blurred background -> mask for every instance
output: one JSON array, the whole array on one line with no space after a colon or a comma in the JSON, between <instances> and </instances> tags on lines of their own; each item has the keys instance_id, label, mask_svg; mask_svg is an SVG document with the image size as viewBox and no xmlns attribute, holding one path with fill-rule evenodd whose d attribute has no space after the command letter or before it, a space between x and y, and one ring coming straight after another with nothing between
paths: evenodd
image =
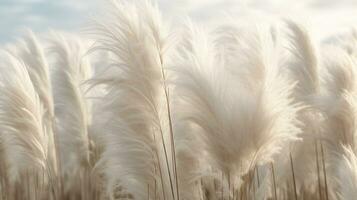
<instances>
[{"instance_id":1,"label":"blurred background","mask_svg":"<svg viewBox=\"0 0 357 200\"><path fill-rule=\"evenodd\" d=\"M254 16L256 19L273 20L281 17L299 19L308 25L313 34L318 35L319 39L324 39L336 34L342 34L348 31L353 27L357 25L357 0L158 0L158 4L166 19L170 19L174 24L188 16L202 24L211 25L226 19L229 16L234 19L243 21L249 16ZM16 38L20 36L25 28L29 28L38 33L46 32L50 29L61 30L70 32L79 30L83 27L90 17L98 13L100 7L108 0L0 0L0 43L12 42Z\"/></svg>"}]
</instances>

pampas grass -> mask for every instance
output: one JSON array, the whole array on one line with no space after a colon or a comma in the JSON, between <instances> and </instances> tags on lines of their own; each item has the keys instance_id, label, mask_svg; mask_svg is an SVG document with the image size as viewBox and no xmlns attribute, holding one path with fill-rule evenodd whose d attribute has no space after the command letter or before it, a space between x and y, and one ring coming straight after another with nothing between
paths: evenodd
<instances>
[{"instance_id":1,"label":"pampas grass","mask_svg":"<svg viewBox=\"0 0 357 200\"><path fill-rule=\"evenodd\" d=\"M4 173L2 177L5 181L2 190L5 194L7 198L15 197L20 198L36 199L48 188L44 187L46 182L51 181L51 175L48 150L50 136L46 129L44 120L45 110L40 98L31 81L29 73L23 61L8 54L3 54L2 73L2 82L1 87L2 97L0 101L1 115L1 137L3 152L2 168ZM26 181L28 185L22 184Z\"/></svg>"},{"instance_id":2,"label":"pampas grass","mask_svg":"<svg viewBox=\"0 0 357 200\"><path fill-rule=\"evenodd\" d=\"M351 36L329 44L319 44L306 27L292 20L278 20L273 23L258 22L250 23L225 23L217 27L203 27L188 19L179 24L174 24L161 17L158 5L147 0L123 1L111 0L105 7L80 34L52 32L39 37L29 30L19 41L1 48L0 57L0 199L9 200L29 199L70 200L78 199L93 200L126 199L149 200L301 200L350 200L356 197L356 149L356 35L353 31Z\"/></svg>"}]
</instances>

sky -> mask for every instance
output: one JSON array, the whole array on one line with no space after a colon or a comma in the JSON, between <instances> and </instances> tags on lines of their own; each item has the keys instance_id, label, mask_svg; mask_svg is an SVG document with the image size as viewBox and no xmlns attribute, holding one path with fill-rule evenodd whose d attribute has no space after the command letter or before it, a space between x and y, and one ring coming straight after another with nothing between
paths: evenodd
<instances>
[{"instance_id":1,"label":"sky","mask_svg":"<svg viewBox=\"0 0 357 200\"><path fill-rule=\"evenodd\" d=\"M229 15L231 19L244 21L249 16L256 16L256 19L261 20L287 18L297 19L307 24L314 34L322 38L325 38L337 33L342 33L351 29L351 27L357 26L357 0L158 0L159 6L165 18L171 20L173 25L186 16L190 16L193 20L203 24L218 24L227 19ZM0 43L4 43L11 42L21 35L26 28L28 28L38 33L46 32L49 30L57 30L75 32L85 25L89 18L97 13L99 8L107 0L0 0Z\"/></svg>"}]
</instances>

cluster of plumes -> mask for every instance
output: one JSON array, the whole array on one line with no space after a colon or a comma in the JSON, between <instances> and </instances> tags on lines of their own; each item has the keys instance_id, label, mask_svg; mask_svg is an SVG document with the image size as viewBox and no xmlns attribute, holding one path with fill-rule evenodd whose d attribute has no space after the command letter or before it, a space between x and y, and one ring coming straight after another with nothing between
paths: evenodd
<instances>
[{"instance_id":1,"label":"cluster of plumes","mask_svg":"<svg viewBox=\"0 0 357 200\"><path fill-rule=\"evenodd\" d=\"M351 38L328 44L316 44L304 27L290 20L282 20L276 24L259 23L241 24L225 24L209 30L199 27L188 20L177 27L167 26L162 20L157 6L145 0L131 1L112 1L105 10L84 30L86 39L63 33L52 33L40 40L31 32L17 43L3 47L0 56L0 199L57 200L116 200L121 199L152 200L326 200L351 200L357 198L357 34L352 34Z\"/></svg>"}]
</instances>

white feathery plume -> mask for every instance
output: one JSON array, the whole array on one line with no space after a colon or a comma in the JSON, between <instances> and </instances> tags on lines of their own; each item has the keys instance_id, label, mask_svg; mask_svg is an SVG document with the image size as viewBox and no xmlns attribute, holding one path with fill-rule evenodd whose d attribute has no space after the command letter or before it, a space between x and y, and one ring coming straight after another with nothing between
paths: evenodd
<instances>
[{"instance_id":1,"label":"white feathery plume","mask_svg":"<svg viewBox=\"0 0 357 200\"><path fill-rule=\"evenodd\" d=\"M255 100L255 105L252 111L253 121L256 123L250 131L251 136L257 151L257 160L263 164L272 159L272 155L278 152L287 145L282 144L288 141L293 141L297 139L297 136L300 131L297 127L299 123L296 118L297 112L301 110L301 105L294 103L293 91L295 90L295 82L290 80L286 75L280 72L284 66L281 66L282 58L278 57L279 50L279 37L271 35L271 28L263 25L256 27L249 26L244 28L245 31L240 31L237 37L241 37L241 40L234 51L232 51L232 57L236 58L236 62L228 62L224 61L229 69L237 71L236 77L238 82L244 85ZM263 157L259 157L260 152Z\"/></svg>"},{"instance_id":2,"label":"white feathery plume","mask_svg":"<svg viewBox=\"0 0 357 200\"><path fill-rule=\"evenodd\" d=\"M58 166L57 165L57 154L56 150L55 137L53 132L54 120L54 109L52 91L50 78L49 67L45 56L43 47L35 35L32 31L28 31L23 40L20 40L18 44L12 47L7 48L9 52L22 61L27 69L31 80L43 106L45 111L44 116L44 129L49 138L48 153L49 158L48 162L51 175L54 178L56 175Z\"/></svg>"},{"instance_id":3,"label":"white feathery plume","mask_svg":"<svg viewBox=\"0 0 357 200\"><path fill-rule=\"evenodd\" d=\"M116 188L122 187L137 199L174 199L175 195L171 163L171 159L168 155L169 149L164 141L167 134L167 127L162 125L164 118L162 114L163 107L163 103L162 68L167 58L165 54L165 35L160 24L158 10L147 1L140 1L132 3L112 1L113 8L109 8L105 14L103 22L97 22L90 32L94 32L98 45L95 49L112 52L113 57L105 71L93 80L96 84L104 84L106 88L106 93L103 99L103 111L107 117L102 129L105 146L98 168L103 169L108 183L108 190L112 196Z\"/></svg>"},{"instance_id":4,"label":"white feathery plume","mask_svg":"<svg viewBox=\"0 0 357 200\"><path fill-rule=\"evenodd\" d=\"M308 31L303 26L298 24L295 22L286 20L285 23L287 27L287 35L288 39L287 44L287 48L290 54L287 60L282 65L287 68L286 72L290 79L290 80L298 82L293 92L294 97L296 102L306 106L298 114L297 120L301 122L299 128L301 128L301 136L303 140L297 142L291 147L287 148L284 154L278 160L276 169L278 171L277 178L281 188L285 184L293 185L292 193L294 193L297 197L301 187L308 185L313 182L315 187L317 186L316 181L317 177L316 172L315 140L318 138L321 116L315 106L314 102L320 92L320 80L319 73L318 52L315 45L312 40ZM305 174L310 174L307 179Z\"/></svg>"},{"instance_id":5,"label":"white feathery plume","mask_svg":"<svg viewBox=\"0 0 357 200\"><path fill-rule=\"evenodd\" d=\"M34 33L32 31L28 30L23 40L20 40L17 45L13 48L9 47L9 51L24 62L27 69L28 69L31 80L33 82L36 91L39 95L45 107L46 111L50 117L53 117L54 108L53 105L49 68L44 52L44 50L41 45Z\"/></svg>"},{"instance_id":6,"label":"white feathery plume","mask_svg":"<svg viewBox=\"0 0 357 200\"><path fill-rule=\"evenodd\" d=\"M300 132L300 121L297 116L303 107L301 103L296 101L294 93L296 89L296 80L291 79L285 74L281 72L285 70L284 59L281 55L281 48L280 39L277 34L272 35L270 27L262 26L256 27L248 27L244 29L243 38L240 43L238 48L234 54L238 61L229 64L228 68L238 71L237 76L249 91L255 101L251 111L248 123L252 123L252 128L248 131L253 142L251 149L254 153L252 160L250 171L256 171L256 176L265 175L265 180L259 192L265 190L264 195L271 195L275 187L272 180L276 174L271 174L271 169L277 171L276 164L281 164L277 157L282 152L286 152L292 142L298 140ZM256 169L251 168L256 165L265 165ZM257 193L252 196L258 197Z\"/></svg>"},{"instance_id":7,"label":"white feathery plume","mask_svg":"<svg viewBox=\"0 0 357 200\"><path fill-rule=\"evenodd\" d=\"M272 161L273 155L280 152L280 150L286 147L291 142L296 140L300 130L297 126L299 122L297 118L298 111L302 109L301 105L294 103L293 90L294 92L296 82L289 79L286 75L279 73L282 67L278 56L279 50L274 43L269 27L263 27L256 28L256 32L245 38L245 44L247 49L242 49L247 52L241 56L247 60L236 67L247 68L248 74L251 79L242 83L249 85L250 90L256 102L251 114L254 118L250 118L250 123L254 124L250 132L256 151L257 160L259 164L263 164ZM242 75L237 77L241 79Z\"/></svg>"},{"instance_id":8,"label":"white feathery plume","mask_svg":"<svg viewBox=\"0 0 357 200\"><path fill-rule=\"evenodd\" d=\"M29 33L30 37L26 39L27 48L30 50L20 57L22 57L27 65L30 75L31 79L35 86L37 91L38 91L39 95L43 100L44 104L45 105L50 119L45 120L50 120L54 115L53 97L52 94L50 77L49 68L45 55L43 51L43 48L34 34L31 32Z\"/></svg>"},{"instance_id":9,"label":"white feathery plume","mask_svg":"<svg viewBox=\"0 0 357 200\"><path fill-rule=\"evenodd\" d=\"M324 71L322 83L324 84L323 90L325 96L333 95L336 97L340 96L343 92L348 91L354 91L354 84L356 77L355 78L356 73L354 67L353 69L354 60L351 56L346 53L343 49L330 45L324 45L323 48L324 50L322 55L323 61L323 69Z\"/></svg>"},{"instance_id":10,"label":"white feathery plume","mask_svg":"<svg viewBox=\"0 0 357 200\"><path fill-rule=\"evenodd\" d=\"M194 175L196 171L194 167L198 165L199 160L192 164L191 169L188 168L191 163L185 163L181 156L182 154L186 157L191 156L191 159L203 154L207 164L212 166L217 169L224 171L226 176L232 170L234 162L233 154L238 158L242 156L240 149L242 147L236 142L237 136L228 131L223 130L230 129L229 122L234 119L228 118L231 114L231 108L229 103L233 103L233 92L224 80L229 80L223 72L222 67L216 66L216 61L212 43L207 36L202 30L194 28L194 25L188 23L184 35L182 36L183 40L179 50L179 56L173 69L175 89L174 94L178 96L175 108L175 112L177 116L177 126L186 128L186 133L180 133L180 136L188 138L186 140L194 139L190 143L196 142L196 144L190 146L186 144L190 149L178 149L179 160L178 161L179 166L188 169L187 173ZM181 185L189 185L182 188L182 193L184 198L189 199L189 194L194 186L194 177L191 178L180 175ZM190 155L184 151L192 151L192 147L197 155ZM177 136L178 148L183 145ZM236 147L230 150L234 142ZM192 193L192 198L196 194Z\"/></svg>"},{"instance_id":11,"label":"white feathery plume","mask_svg":"<svg viewBox=\"0 0 357 200\"><path fill-rule=\"evenodd\" d=\"M291 70L291 75L293 80L298 81L296 89L296 97L298 101L305 101L312 95L316 94L319 90L319 80L318 71L319 73L318 64L318 56L316 46L313 42L307 30L303 26L296 23L292 21L286 21L287 26L288 30L288 35L290 43L288 47L293 57L289 61L289 70Z\"/></svg>"},{"instance_id":12,"label":"white feathery plume","mask_svg":"<svg viewBox=\"0 0 357 200\"><path fill-rule=\"evenodd\" d=\"M322 125L323 129L321 136L323 138L324 144L325 159L329 190L328 192L329 196L335 195L335 188L339 188L338 184L331 178L334 174L338 174L339 167L339 162L336 162L335 157L343 155L345 153L345 149L340 145L349 146L354 149L356 145L357 117L357 92L355 84L356 84L356 60L344 50L339 47L333 46L324 46L323 64L325 71L323 78L322 90L323 94L318 100L319 108L324 115L324 120Z\"/></svg>"},{"instance_id":13,"label":"white feathery plume","mask_svg":"<svg viewBox=\"0 0 357 200\"><path fill-rule=\"evenodd\" d=\"M85 55L87 49L83 43L77 38L66 38L60 34L52 33L50 52L54 54L55 58L53 65L52 77L55 106L55 111L57 122L58 131L60 143L60 149L64 155L62 156L69 156L67 161L80 162L66 170L80 170L76 168L83 164L87 165L89 161L89 143L88 132L87 130L91 120L89 103L85 98L84 93L85 89L83 83L91 77L91 67L88 60ZM75 158L69 158L73 156Z\"/></svg>"},{"instance_id":14,"label":"white feathery plume","mask_svg":"<svg viewBox=\"0 0 357 200\"><path fill-rule=\"evenodd\" d=\"M263 36L264 31L258 31L253 38L247 37L243 48L238 48L237 59L241 61L240 65L230 66L225 66L225 60L216 59L217 52L214 51L212 42L201 32L191 26L189 35L186 44L181 51L181 58L175 70L177 74L176 89L184 106L180 110L181 120L199 128L200 138L204 144L203 148L208 154L210 164L223 172L228 180L228 187L230 191L232 185L239 180L233 180L233 177L239 177L251 170L257 163L262 164L272 160L272 156L279 152L290 141L296 140L299 130L296 126L296 115L300 108L297 104L294 104L291 96L294 86L287 78L280 75L274 59L270 51L272 46L270 37ZM232 76L225 70L234 67L241 68ZM243 76L251 77L245 80Z\"/></svg>"},{"instance_id":15,"label":"white feathery plume","mask_svg":"<svg viewBox=\"0 0 357 200\"><path fill-rule=\"evenodd\" d=\"M83 42L77 38L63 35L58 33L52 33L50 44L50 51L53 55L54 61L52 64L52 81L55 107L56 125L56 132L58 139L58 147L61 164L61 169L66 182L65 189L67 190L80 186L77 184L80 179L79 175L85 171L90 169L90 142L88 134L88 128L91 122L90 104L85 95L85 91L84 82L91 77L91 67L88 59L85 55L88 49Z\"/></svg>"},{"instance_id":16,"label":"white feathery plume","mask_svg":"<svg viewBox=\"0 0 357 200\"><path fill-rule=\"evenodd\" d=\"M343 50L335 47L330 47L326 46L325 48L324 63L324 67L326 71L324 78L324 95L319 102L320 108L325 115L325 124L323 136L328 143L330 148L334 151L341 149L340 144L348 145L354 148L356 145L357 117L356 113L357 109L357 89L356 84L357 72L355 68L356 64L355 60Z\"/></svg>"},{"instance_id":17,"label":"white feathery plume","mask_svg":"<svg viewBox=\"0 0 357 200\"><path fill-rule=\"evenodd\" d=\"M47 176L48 141L49 139L45 129L45 123L43 118L45 114L45 109L32 83L25 64L11 55L4 54L1 65L1 85L0 89L1 93L0 102L0 135L6 158L5 162L8 162L9 170L7 173L10 180L13 184L18 181L23 181L19 178L29 172L36 172L38 177Z\"/></svg>"},{"instance_id":18,"label":"white feathery plume","mask_svg":"<svg viewBox=\"0 0 357 200\"><path fill-rule=\"evenodd\" d=\"M188 109L186 104L182 100L182 94L179 89L174 88L172 93L173 99L174 120L174 125L175 137L174 137L176 146L177 160L178 177L180 188L180 198L184 200L193 199L199 199L203 195L203 191L200 191L201 182L207 170L205 169L210 165L202 159L202 142L196 133L200 131L197 127L193 126L190 124L181 122L185 115L182 111ZM210 191L211 195L214 195L215 191Z\"/></svg>"}]
</instances>

